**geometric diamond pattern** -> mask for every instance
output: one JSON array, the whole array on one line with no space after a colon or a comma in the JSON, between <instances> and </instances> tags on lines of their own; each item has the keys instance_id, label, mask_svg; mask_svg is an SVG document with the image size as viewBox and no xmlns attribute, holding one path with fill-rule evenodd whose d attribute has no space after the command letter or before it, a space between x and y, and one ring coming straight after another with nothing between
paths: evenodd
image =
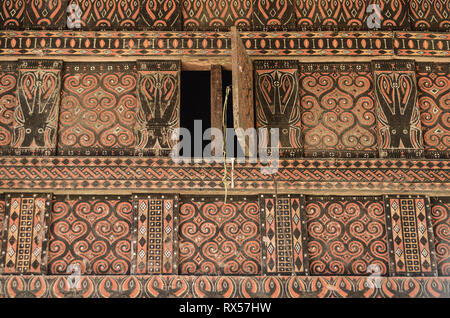
<instances>
[{"instance_id":1,"label":"geometric diamond pattern","mask_svg":"<svg viewBox=\"0 0 450 318\"><path fill-rule=\"evenodd\" d=\"M263 273L272 274L304 274L308 273L309 269L306 246L306 220L304 214L304 195L261 195L260 199L262 234L263 264Z\"/></svg>"},{"instance_id":2,"label":"geometric diamond pattern","mask_svg":"<svg viewBox=\"0 0 450 318\"><path fill-rule=\"evenodd\" d=\"M2 254L0 262L4 273L13 274L25 274L30 273L41 274L46 273L47 233L51 196L50 194L6 194L6 200L5 227L2 238L4 238L1 250L9 252Z\"/></svg>"},{"instance_id":3,"label":"geometric diamond pattern","mask_svg":"<svg viewBox=\"0 0 450 318\"><path fill-rule=\"evenodd\" d=\"M134 202L133 206L134 210L135 222L134 228L139 230L135 232L135 246L134 250L137 251L136 264L132 271L136 274L177 274L176 246L177 238L177 218L178 196L153 194L148 196L142 195L134 195Z\"/></svg>"},{"instance_id":4,"label":"geometric diamond pattern","mask_svg":"<svg viewBox=\"0 0 450 318\"><path fill-rule=\"evenodd\" d=\"M434 237L431 228L431 217L427 210L429 210L428 199L423 196L385 196L386 214L386 221L387 225L390 254L390 272L392 276L428 276L437 275L437 266L435 258L434 243Z\"/></svg>"}]
</instances>

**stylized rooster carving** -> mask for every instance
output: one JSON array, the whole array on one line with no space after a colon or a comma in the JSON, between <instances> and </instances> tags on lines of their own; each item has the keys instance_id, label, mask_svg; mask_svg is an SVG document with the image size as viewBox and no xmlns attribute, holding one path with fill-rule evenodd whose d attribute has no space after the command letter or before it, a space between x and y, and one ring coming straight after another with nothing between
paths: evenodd
<instances>
[{"instance_id":1,"label":"stylized rooster carving","mask_svg":"<svg viewBox=\"0 0 450 318\"><path fill-rule=\"evenodd\" d=\"M56 141L56 130L58 111L60 84L60 78L57 72L40 69L35 70L29 70L21 72L19 80L18 95L19 104L14 113L15 122L13 138L13 146L16 148L28 148L33 150L54 148Z\"/></svg>"},{"instance_id":2,"label":"stylized rooster carving","mask_svg":"<svg viewBox=\"0 0 450 318\"><path fill-rule=\"evenodd\" d=\"M171 149L171 134L178 122L179 97L178 79L177 75L163 72L155 72L140 76L138 93L141 109L138 115L138 121L141 127L138 134L138 148L143 149L154 149L158 151L161 149Z\"/></svg>"},{"instance_id":3,"label":"stylized rooster carving","mask_svg":"<svg viewBox=\"0 0 450 318\"><path fill-rule=\"evenodd\" d=\"M408 74L397 72L391 72L389 73L383 73L376 76L376 85L378 90L377 97L379 105L379 111L378 118L383 126L380 130L382 141L383 149L422 149L421 132L419 125L419 112L416 106L417 94L414 78Z\"/></svg>"},{"instance_id":4,"label":"stylized rooster carving","mask_svg":"<svg viewBox=\"0 0 450 318\"><path fill-rule=\"evenodd\" d=\"M269 72L261 72L256 78L257 83L256 96L259 107L257 114L258 120L263 128L279 128L280 146L290 148L299 148L301 144L300 139L300 132L298 127L295 127L300 119L300 113L297 108L298 104L298 80L293 73L277 70Z\"/></svg>"}]
</instances>

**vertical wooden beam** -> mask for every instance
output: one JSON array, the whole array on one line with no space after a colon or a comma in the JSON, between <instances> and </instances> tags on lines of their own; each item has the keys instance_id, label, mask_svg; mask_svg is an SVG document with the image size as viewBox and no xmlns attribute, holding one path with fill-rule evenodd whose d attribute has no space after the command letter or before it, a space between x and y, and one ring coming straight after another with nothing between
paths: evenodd
<instances>
[{"instance_id":1,"label":"vertical wooden beam","mask_svg":"<svg viewBox=\"0 0 450 318\"><path fill-rule=\"evenodd\" d=\"M222 129L223 113L223 107L222 84L222 69L221 65L212 64L210 70L211 74L210 78L211 96L211 127Z\"/></svg>"},{"instance_id":2,"label":"vertical wooden beam","mask_svg":"<svg viewBox=\"0 0 450 318\"><path fill-rule=\"evenodd\" d=\"M249 128L255 128L254 119L253 88L253 67L236 27L231 27L232 62L233 107L234 125L234 129L241 128L245 131ZM246 144L245 136L239 134L239 131L236 131L239 142L246 155L249 155L249 148Z\"/></svg>"}]
</instances>

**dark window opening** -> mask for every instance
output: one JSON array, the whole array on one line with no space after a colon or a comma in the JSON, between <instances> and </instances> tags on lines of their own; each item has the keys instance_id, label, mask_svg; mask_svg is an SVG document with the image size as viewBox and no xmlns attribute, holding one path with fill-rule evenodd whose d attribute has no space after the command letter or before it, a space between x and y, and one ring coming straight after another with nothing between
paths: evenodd
<instances>
[{"instance_id":1,"label":"dark window opening","mask_svg":"<svg viewBox=\"0 0 450 318\"><path fill-rule=\"evenodd\" d=\"M231 88L228 98L227 106L226 123L228 128L234 128L233 104L232 88ZM222 92L223 99L225 102L226 91L226 87L232 85L232 71L222 70L222 87L223 91ZM238 153L238 148L241 152L241 148L238 143L237 137L235 135L233 142L234 149L233 150L233 154L231 154L232 150L231 145L227 145L227 156L237 157Z\"/></svg>"},{"instance_id":2,"label":"dark window opening","mask_svg":"<svg viewBox=\"0 0 450 318\"><path fill-rule=\"evenodd\" d=\"M181 71L181 93L180 116L180 127L188 129L191 135L191 157L202 157L203 149L211 142L208 140L203 140L203 135L206 130L211 127L210 77L210 71ZM200 133L200 129L196 136L194 129L195 120L201 120L201 136ZM202 139L201 148L201 154L199 154L199 146L196 154L194 145L200 142ZM183 149L179 155L184 155Z\"/></svg>"}]
</instances>

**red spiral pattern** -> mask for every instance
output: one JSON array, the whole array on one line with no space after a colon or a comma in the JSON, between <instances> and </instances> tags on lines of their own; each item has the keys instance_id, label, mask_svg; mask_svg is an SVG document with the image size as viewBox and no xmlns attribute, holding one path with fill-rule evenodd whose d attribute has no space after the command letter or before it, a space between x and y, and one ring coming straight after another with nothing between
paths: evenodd
<instances>
[{"instance_id":1,"label":"red spiral pattern","mask_svg":"<svg viewBox=\"0 0 450 318\"><path fill-rule=\"evenodd\" d=\"M251 201L237 200L230 201L225 204L210 197L204 200L195 198L195 200L185 200L180 205L180 270L182 274L221 274L225 275L238 274L256 274L260 272L261 251L259 227L259 209L257 204Z\"/></svg>"},{"instance_id":2,"label":"red spiral pattern","mask_svg":"<svg viewBox=\"0 0 450 318\"><path fill-rule=\"evenodd\" d=\"M83 274L129 274L131 254L131 230L132 208L131 203L125 199L111 198L106 199L101 197L96 198L82 197L67 200L65 196L58 196L53 206L50 230L49 261L49 273L54 274L68 274L67 269L70 264L78 264Z\"/></svg>"},{"instance_id":3,"label":"red spiral pattern","mask_svg":"<svg viewBox=\"0 0 450 318\"><path fill-rule=\"evenodd\" d=\"M130 68L125 67L116 72L116 65L87 64L87 66L69 65L65 74L60 116L59 139L58 151L63 154L68 151L85 151L100 150L110 154L114 150L133 151L136 144L134 129L136 122L137 103L136 92L136 73Z\"/></svg>"},{"instance_id":4,"label":"red spiral pattern","mask_svg":"<svg viewBox=\"0 0 450 318\"><path fill-rule=\"evenodd\" d=\"M418 99L418 103L421 115L421 122L424 139L424 145L426 156L430 158L441 157L437 154L447 152L450 147L450 75L448 72L448 67L444 64L434 64L432 68L428 65L420 65L417 73Z\"/></svg>"},{"instance_id":5,"label":"red spiral pattern","mask_svg":"<svg viewBox=\"0 0 450 318\"><path fill-rule=\"evenodd\" d=\"M0 148L7 147L11 144L12 135L12 131L11 131L14 119L14 110L17 104L17 100L15 92L17 81L16 76L17 76L14 72L6 71L2 70L8 67L8 64L4 63L0 63Z\"/></svg>"},{"instance_id":6,"label":"red spiral pattern","mask_svg":"<svg viewBox=\"0 0 450 318\"><path fill-rule=\"evenodd\" d=\"M431 198L431 207L432 205L431 213L435 239L435 246L437 263L438 267L438 271L440 276L450 276L450 204L450 197L444 197L440 198Z\"/></svg>"},{"instance_id":7,"label":"red spiral pattern","mask_svg":"<svg viewBox=\"0 0 450 318\"><path fill-rule=\"evenodd\" d=\"M333 274L348 275L366 275L369 264L377 264L381 270L381 275L386 275L388 271L388 253L384 209L382 203L382 198L372 197L308 197L306 208L309 238L308 247L311 273L317 275L329 275Z\"/></svg>"},{"instance_id":8,"label":"red spiral pattern","mask_svg":"<svg viewBox=\"0 0 450 318\"><path fill-rule=\"evenodd\" d=\"M302 70L300 78L300 85L302 112L302 126L304 138L304 147L307 152L324 151L375 152L377 139L375 126L376 122L372 78L371 72L364 70L368 65L354 65L354 69L341 71L342 64L327 64L329 70L325 72L323 64L316 72L317 65L309 65Z\"/></svg>"}]
</instances>

